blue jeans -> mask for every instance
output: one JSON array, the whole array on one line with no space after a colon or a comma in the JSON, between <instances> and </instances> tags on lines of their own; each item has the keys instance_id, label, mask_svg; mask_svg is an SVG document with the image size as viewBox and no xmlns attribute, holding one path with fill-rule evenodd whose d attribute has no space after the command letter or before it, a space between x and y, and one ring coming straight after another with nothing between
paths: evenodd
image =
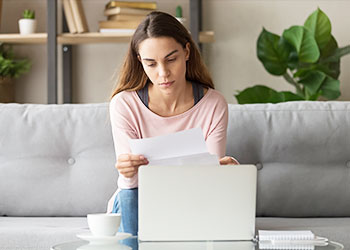
<instances>
[{"instance_id":1,"label":"blue jeans","mask_svg":"<svg viewBox=\"0 0 350 250\"><path fill-rule=\"evenodd\" d=\"M121 213L121 223L118 231L121 232L131 233L131 234L136 236L138 233L138 187L133 189L122 189L117 195L115 199L113 208L112 213Z\"/></svg>"}]
</instances>

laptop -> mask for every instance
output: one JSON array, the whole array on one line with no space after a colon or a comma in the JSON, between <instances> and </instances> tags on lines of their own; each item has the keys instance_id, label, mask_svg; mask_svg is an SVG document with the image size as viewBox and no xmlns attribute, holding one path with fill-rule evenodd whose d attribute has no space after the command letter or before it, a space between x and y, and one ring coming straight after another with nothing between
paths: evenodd
<instances>
[{"instance_id":1,"label":"laptop","mask_svg":"<svg viewBox=\"0 0 350 250\"><path fill-rule=\"evenodd\" d=\"M167 242L159 241L155 242L143 241L144 242L139 242L138 247L139 250L209 250L207 249L214 250L256 250L256 244L251 241L194 241L196 242L190 241L185 241L181 242L179 241Z\"/></svg>"},{"instance_id":2,"label":"laptop","mask_svg":"<svg viewBox=\"0 0 350 250\"><path fill-rule=\"evenodd\" d=\"M257 178L257 171L255 165L221 166L140 166L139 171L139 213L138 217L139 223L138 237L140 241L200 241L253 240L255 235L256 188Z\"/></svg>"}]
</instances>

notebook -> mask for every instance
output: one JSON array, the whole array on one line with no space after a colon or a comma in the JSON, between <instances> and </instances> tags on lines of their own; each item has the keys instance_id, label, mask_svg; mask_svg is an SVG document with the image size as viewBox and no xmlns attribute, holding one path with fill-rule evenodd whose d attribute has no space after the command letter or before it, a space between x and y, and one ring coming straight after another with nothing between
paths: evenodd
<instances>
[{"instance_id":1,"label":"notebook","mask_svg":"<svg viewBox=\"0 0 350 250\"><path fill-rule=\"evenodd\" d=\"M138 236L140 241L190 241L213 240L253 240L255 232L256 186L257 171L255 165L223 166L199 166L187 165L185 166L142 166L139 170L139 229Z\"/></svg>"},{"instance_id":2,"label":"notebook","mask_svg":"<svg viewBox=\"0 0 350 250\"><path fill-rule=\"evenodd\" d=\"M326 238L317 236L309 230L285 231L261 230L258 231L259 237L258 235L259 243L259 249L279 249L302 250L313 250L317 246L324 246L328 245L328 239Z\"/></svg>"}]
</instances>

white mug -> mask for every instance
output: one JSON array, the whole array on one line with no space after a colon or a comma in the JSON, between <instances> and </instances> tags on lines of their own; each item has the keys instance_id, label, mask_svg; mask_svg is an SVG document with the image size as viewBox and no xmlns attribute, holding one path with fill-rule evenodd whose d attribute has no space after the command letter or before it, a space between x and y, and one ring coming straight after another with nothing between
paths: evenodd
<instances>
[{"instance_id":1,"label":"white mug","mask_svg":"<svg viewBox=\"0 0 350 250\"><path fill-rule=\"evenodd\" d=\"M88 214L87 216L87 220L89 228L91 232L94 236L115 236L118 230L121 220L121 214L119 213L100 213L96 214Z\"/></svg>"}]
</instances>

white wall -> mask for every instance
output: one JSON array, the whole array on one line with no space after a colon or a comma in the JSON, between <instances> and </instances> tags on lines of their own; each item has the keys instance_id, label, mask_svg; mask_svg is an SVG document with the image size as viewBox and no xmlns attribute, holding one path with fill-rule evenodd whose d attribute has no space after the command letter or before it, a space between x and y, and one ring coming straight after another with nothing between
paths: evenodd
<instances>
[{"instance_id":1,"label":"white wall","mask_svg":"<svg viewBox=\"0 0 350 250\"><path fill-rule=\"evenodd\" d=\"M270 31L279 34L291 25L302 24L309 14L319 6L328 15L331 20L333 28L332 32L341 47L350 44L350 35L348 31L350 20L348 13L350 9L350 0L337 1L333 0L254 0L203 0L203 28L215 31L215 43L204 45L203 56L213 76L217 89L224 94L228 102L235 103L233 95L236 91L257 84L267 85L277 90L293 90L283 79L268 74L256 57L256 40L263 26ZM127 44L89 44L74 46L73 51L74 56L73 65L73 82L74 86L73 102L78 103L101 102L107 101L114 84L116 73L121 64L127 49ZM18 56L28 56L33 62L33 66L30 72L16 80L16 101L23 103L46 103L46 78L46 45L14 45ZM18 32L17 22L24 8L32 8L36 10L37 19L39 23L38 32L46 32L46 0L3 0L3 7L0 33ZM84 7L88 20L90 31L98 31L98 20L104 20L103 9L108 0L83 0ZM350 69L350 56L342 58L341 74L340 78L342 95L340 100L350 100L350 72L345 69ZM175 9L178 4L183 6L185 17L188 17L189 1L185 0L178 1L160 0L158 4L160 10L175 13ZM59 84L61 87L61 78L59 73ZM59 101L62 102L61 90Z\"/></svg>"}]
</instances>

